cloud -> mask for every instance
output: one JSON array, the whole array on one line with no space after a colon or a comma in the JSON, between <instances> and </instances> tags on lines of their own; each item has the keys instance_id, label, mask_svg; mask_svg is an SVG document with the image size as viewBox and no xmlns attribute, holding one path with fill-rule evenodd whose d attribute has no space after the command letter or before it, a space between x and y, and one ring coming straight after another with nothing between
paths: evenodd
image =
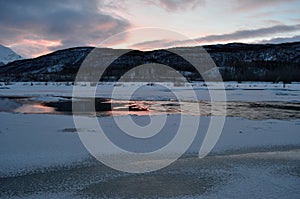
<instances>
[{"instance_id":1,"label":"cloud","mask_svg":"<svg viewBox=\"0 0 300 199\"><path fill-rule=\"evenodd\" d=\"M160 7L165 10L169 12L179 11L183 11L190 10L197 8L197 7L205 5L205 0L147 0L146 3L150 5L154 5Z\"/></svg>"},{"instance_id":2,"label":"cloud","mask_svg":"<svg viewBox=\"0 0 300 199\"><path fill-rule=\"evenodd\" d=\"M245 39L253 38L258 37L263 37L273 35L279 33L285 33L292 32L300 30L300 24L295 24L297 25L278 25L265 28L254 29L250 30L242 30L231 33L219 35L211 35L203 37L198 38L194 39L198 42L210 42L223 41L227 41Z\"/></svg>"},{"instance_id":3,"label":"cloud","mask_svg":"<svg viewBox=\"0 0 300 199\"><path fill-rule=\"evenodd\" d=\"M0 43L11 46L23 44L23 48L26 48L26 41L55 41L57 45L50 45L46 48L50 51L62 48L77 46L88 45L92 44L97 45L103 40L114 34L127 30L130 26L130 24L127 20L117 16L112 16L101 11L101 2L94 0L85 1L77 0L64 0L66 1L54 0L43 1L37 0L12 0L8 1L4 0L0 0L0 27L1 31L0 36ZM24 56L31 56L31 52L27 50L26 52L18 52ZM35 49L38 49L38 44L35 44Z\"/></svg>"},{"instance_id":4,"label":"cloud","mask_svg":"<svg viewBox=\"0 0 300 199\"><path fill-rule=\"evenodd\" d=\"M131 48L148 49L162 48L178 46L196 45L198 43L208 43L229 42L246 39L256 38L270 36L280 33L289 33L293 32L298 31L300 30L300 24L296 24L294 25L278 25L265 28L254 29L250 30L241 30L226 34L214 35L210 35L189 40L173 40L171 41L167 39L148 41L137 43L131 46Z\"/></svg>"},{"instance_id":5,"label":"cloud","mask_svg":"<svg viewBox=\"0 0 300 199\"><path fill-rule=\"evenodd\" d=\"M248 11L260 9L266 7L270 8L271 7L280 6L278 5L283 4L295 2L298 0L241 0L234 0L233 3L234 1L233 5L236 5L232 8L236 11Z\"/></svg>"},{"instance_id":6,"label":"cloud","mask_svg":"<svg viewBox=\"0 0 300 199\"><path fill-rule=\"evenodd\" d=\"M198 7L203 6L206 4L206 0L142 0L144 1L138 0L124 0L120 1L112 0L102 0L101 3L104 7L105 11L112 12L116 11L117 12L121 11L124 12L124 11L128 12L128 8L134 4L138 4L143 7L148 6L153 6L158 7L168 12L180 12L192 10L197 8Z\"/></svg>"},{"instance_id":7,"label":"cloud","mask_svg":"<svg viewBox=\"0 0 300 199\"><path fill-rule=\"evenodd\" d=\"M129 47L130 48L143 50L152 49L160 48L169 47L169 43L171 43L175 42L174 40L162 39L160 40L156 40L146 41L134 44Z\"/></svg>"},{"instance_id":8,"label":"cloud","mask_svg":"<svg viewBox=\"0 0 300 199\"><path fill-rule=\"evenodd\" d=\"M276 44L281 43L296 42L300 42L300 35L295 35L297 36L289 37L280 37L274 38L267 40L263 40L256 42L259 43L272 43Z\"/></svg>"},{"instance_id":9,"label":"cloud","mask_svg":"<svg viewBox=\"0 0 300 199\"><path fill-rule=\"evenodd\" d=\"M297 23L300 23L300 18L292 18L291 20Z\"/></svg>"}]
</instances>

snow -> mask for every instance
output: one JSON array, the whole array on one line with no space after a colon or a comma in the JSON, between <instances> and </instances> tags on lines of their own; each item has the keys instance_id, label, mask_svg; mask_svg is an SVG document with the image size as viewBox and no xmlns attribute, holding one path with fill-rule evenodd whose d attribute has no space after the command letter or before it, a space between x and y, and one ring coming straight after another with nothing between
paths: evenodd
<instances>
[{"instance_id":1,"label":"snow","mask_svg":"<svg viewBox=\"0 0 300 199\"><path fill-rule=\"evenodd\" d=\"M83 160L84 158L89 157L87 152L81 142L76 133L68 133L62 132L64 128L75 128L72 117L68 116L61 116L21 114L0 113L1 123L6 125L1 125L0 130L0 149L0 163L1 167L0 172L1 176L9 175L11 173L17 173L23 171L28 171L39 168L43 168L63 164L71 163Z\"/></svg>"},{"instance_id":2,"label":"snow","mask_svg":"<svg viewBox=\"0 0 300 199\"><path fill-rule=\"evenodd\" d=\"M59 115L31 114L14 114L1 112L0 117L1 123L6 125L0 125L0 176L8 176L37 169L46 168L63 165L71 165L77 162L84 161L91 157L81 142L79 138L74 125L72 116ZM299 134L300 120L285 121L275 120L268 120L254 121L241 118L229 117L226 121L223 131L217 144L213 149L212 154L233 154L241 152L252 152L258 149L266 149L276 147L276 149L292 146L300 146ZM142 147L138 144L129 147L128 150L137 151L152 151L153 147L160 146L170 139L170 132L176 133L177 125L173 125L178 121L180 115L168 115L168 120L166 128L168 132L163 132L166 136L161 136L154 145L143 145ZM210 117L201 117L200 122L200 128L196 137L193 143L186 153L197 155L203 139ZM114 132L110 139L115 140L119 140L118 146L126 146L127 139L121 139L116 132L121 130L116 126L112 117L104 117L99 120L106 132ZM133 116L137 123L147 123L148 116ZM163 116L157 115L158 119ZM109 151L102 152L109 154ZM82 131L87 131L87 129L82 129ZM193 118L198 116L189 116ZM186 124L188 126L193 124Z\"/></svg>"},{"instance_id":3,"label":"snow","mask_svg":"<svg viewBox=\"0 0 300 199\"><path fill-rule=\"evenodd\" d=\"M217 143L209 155L202 159L197 158L200 147L211 117L207 116L200 116L200 128L194 140L184 156L173 164L166 168L159 171L141 175L129 174L112 170L95 160L85 148L78 135L71 115L51 114L28 114L1 112L14 108L21 108L21 104L16 101L3 98L0 102L0 197L25 198L79 198L87 196L100 197L108 196L112 198L121 197L132 197L134 193L146 198L153 197L153 188L160 187L157 197L163 198L175 190L179 190L182 195L172 195L168 198L285 198L299 198L300 193L298 188L300 184L299 178L300 144L300 118L252 120L241 117L226 117L225 125ZM257 101L300 102L300 83L294 83L285 85L262 82L245 82L241 83L231 82L225 82L227 100L233 101L253 102ZM33 82L33 86L29 83L19 82L8 85L1 84L0 88L6 87L9 89L0 89L0 97L11 96L31 96L31 100L44 101L67 100L63 97L71 97L73 87L65 83L55 82L41 83ZM168 114L165 128L159 138L151 145L135 143L127 147L129 141L118 136L121 131L116 125L113 117L101 117L97 118L104 130L109 133L110 139L117 140L118 145L132 151L150 151L157 147L162 146L169 141L177 130L180 114ZM115 99L129 99L128 89L137 88L148 83L135 84L122 82L118 83L102 83L98 85L96 97L110 97L112 89L119 88ZM134 99L147 100L172 100L175 96L165 87L154 84L154 86L146 86L134 95ZM218 91L220 83L192 83L199 100L209 101L207 85ZM184 100L189 101L188 92L188 87L183 86L179 87L165 82L164 85L185 96ZM137 124L144 125L149 123L149 116L133 116L132 118ZM152 115L158 121L163 120L165 115ZM86 89L93 89L86 83L82 83L79 87ZM89 132L93 133L96 129L79 129L79 132ZM193 123L186 123L188 134ZM206 190L202 193L196 185ZM116 116L121 120L126 116ZM107 185L114 190L110 192ZM112 154L104 150L104 154ZM199 116L187 115L192 118ZM195 195L189 195L194 191Z\"/></svg>"},{"instance_id":4,"label":"snow","mask_svg":"<svg viewBox=\"0 0 300 199\"><path fill-rule=\"evenodd\" d=\"M63 70L64 65L62 64L56 64L58 65L54 65L50 67L47 67L47 71L48 73L55 72L59 72Z\"/></svg>"},{"instance_id":5,"label":"snow","mask_svg":"<svg viewBox=\"0 0 300 199\"><path fill-rule=\"evenodd\" d=\"M233 82L224 82L225 86L227 98L227 101L247 101L251 102L258 101L279 101L300 102L300 84L298 83L286 84L285 86L281 83L276 84L264 82L245 82L241 83ZM154 84L154 86L146 86L149 82L139 83L128 83L124 82L112 83L100 83L97 88L96 97L110 98L113 89L118 89L118 93L114 95L114 99L130 99L130 97L128 93L128 89L137 89L143 85L145 86L131 98L133 100L170 100L174 99L174 94L171 92L176 92L180 94L180 96L184 96L182 100L187 101L195 100L188 95L190 88L183 86L175 86L171 83ZM10 85L5 85L2 82L2 87L6 87L10 89L1 89L0 96L7 96L11 95L16 96L34 96L39 98L44 97L63 96L68 97L72 96L73 87L70 83L56 82L48 82L46 86L45 83L33 83L33 87L28 83L17 82ZM209 83L193 83L193 89L197 95L198 99L207 101L211 99L208 94L208 86L214 90L217 95L223 93L220 91L221 83L207 82ZM82 87L83 91L82 95L85 96L95 88L86 83L81 84L76 87Z\"/></svg>"},{"instance_id":6,"label":"snow","mask_svg":"<svg viewBox=\"0 0 300 199\"><path fill-rule=\"evenodd\" d=\"M163 170L143 175L128 174L111 170L98 163L92 158L82 144L74 128L72 116L0 113L0 119L3 125L0 126L0 181L5 179L2 191L7 188L1 195L19 198L40 198L44 197L63 198L86 198L84 194L95 197L107 195L111 198L122 196L127 198L137 195L147 198L152 197L154 193L162 197L167 194L175 191L184 195L175 196L170 198L233 198L237 196L248 198L259 198L263 197L282 198L287 194L292 198L299 198L299 177L291 173L299 165L300 155L299 147L300 141L299 136L300 119L290 121L270 120L255 121L239 118L228 118L223 132L213 152L207 157L203 159L192 157L183 158ZM188 153L198 153L201 136L196 138ZM103 117L103 122L109 130L115 130L112 126L113 121L111 117ZM176 119L176 115L170 115L171 122L167 128L174 131L173 123ZM122 188L115 189L121 185L125 188L127 192L122 192ZM142 116L135 119L146 120L147 116ZM205 117L200 120L205 123L209 118ZM203 194L197 187L206 190ZM18 194L4 195L10 192ZM189 195L195 192L201 195ZM298 149L293 149L293 146L298 146ZM156 193L157 186L161 187ZM171 182L177 183L175 187ZM257 131L257 126L262 129ZM109 189L105 183L109 183ZM111 188L115 192L109 192ZM28 181L33 183L26 184Z\"/></svg>"},{"instance_id":7,"label":"snow","mask_svg":"<svg viewBox=\"0 0 300 199\"><path fill-rule=\"evenodd\" d=\"M5 64L6 64L13 61L22 59L22 57L21 56L17 54L9 48L2 45L0 45L0 62L4 63Z\"/></svg>"}]
</instances>

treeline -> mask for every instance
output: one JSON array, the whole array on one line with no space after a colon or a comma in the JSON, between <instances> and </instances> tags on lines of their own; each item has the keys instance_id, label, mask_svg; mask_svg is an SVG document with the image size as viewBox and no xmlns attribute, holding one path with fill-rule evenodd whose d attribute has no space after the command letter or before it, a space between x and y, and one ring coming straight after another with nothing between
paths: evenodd
<instances>
[{"instance_id":1,"label":"treeline","mask_svg":"<svg viewBox=\"0 0 300 199\"><path fill-rule=\"evenodd\" d=\"M226 67L221 70L221 73L224 81L266 81L275 82L282 81L287 82L296 81L300 82L300 64L298 63L283 62L267 61L252 61L250 62L239 61L232 63L231 67Z\"/></svg>"},{"instance_id":2,"label":"treeline","mask_svg":"<svg viewBox=\"0 0 300 199\"><path fill-rule=\"evenodd\" d=\"M233 63L229 66L219 68L223 81L262 81L277 82L281 81L286 82L290 82L295 81L300 82L300 65L296 63L268 61L258 61L248 62L241 61ZM57 72L34 74L25 73L9 74L0 77L0 82L11 81L39 81L43 82L52 81L66 81L71 82L75 81L77 69L67 67L67 70L62 72ZM129 73L123 80L130 81L151 81L155 80L160 81L176 81L180 79L173 79L177 76L164 69L152 68L145 68L145 70L141 70L133 71L131 77ZM122 67L124 68L116 68L112 67L104 71L100 81L118 81L130 68ZM184 68L178 66L177 70L189 81L203 81L202 76L194 70L186 71L181 69ZM86 74L88 80L91 77L97 78L98 73L92 72ZM208 79L214 81L213 73Z\"/></svg>"}]
</instances>

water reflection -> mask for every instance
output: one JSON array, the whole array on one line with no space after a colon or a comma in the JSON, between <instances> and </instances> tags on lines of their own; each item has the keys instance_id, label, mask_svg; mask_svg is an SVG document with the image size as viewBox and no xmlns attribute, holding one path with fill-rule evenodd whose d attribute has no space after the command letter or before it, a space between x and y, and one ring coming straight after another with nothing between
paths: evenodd
<instances>
[{"instance_id":1,"label":"water reflection","mask_svg":"<svg viewBox=\"0 0 300 199\"><path fill-rule=\"evenodd\" d=\"M26 104L22 105L22 106L15 109L14 112L20 113L37 114L43 114L56 113L55 109L53 107L49 107L39 104Z\"/></svg>"},{"instance_id":2,"label":"water reflection","mask_svg":"<svg viewBox=\"0 0 300 199\"><path fill-rule=\"evenodd\" d=\"M107 116L135 115L139 116L146 115L175 114L184 114L202 116L215 116L242 117L253 120L272 119L295 119L300 118L300 103L292 102L243 102L239 101L227 102L211 102L207 101L191 102L161 101L135 101L115 100L99 98L93 99L78 99L73 102L75 106L79 107L78 110L81 110L77 113L72 113L72 100L68 99L59 101L47 102L29 100L31 98L17 98L7 97L5 98L0 98L0 112L9 112L33 114L67 114L94 115L94 111L96 110L96 115L100 117ZM200 109L200 113L195 111L197 109L198 105ZM226 113L222 111L226 105ZM214 109L212 109L212 103L214 103Z\"/></svg>"}]
</instances>

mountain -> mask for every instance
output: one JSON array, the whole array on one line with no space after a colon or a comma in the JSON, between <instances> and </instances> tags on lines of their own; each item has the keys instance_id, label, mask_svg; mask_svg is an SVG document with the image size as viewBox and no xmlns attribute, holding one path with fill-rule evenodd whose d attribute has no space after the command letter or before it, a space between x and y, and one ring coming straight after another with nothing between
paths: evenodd
<instances>
[{"instance_id":1,"label":"mountain","mask_svg":"<svg viewBox=\"0 0 300 199\"><path fill-rule=\"evenodd\" d=\"M273 44L253 44L233 43L221 45L211 45L203 46L210 55L218 67L225 81L232 81L230 80L242 81L300 81L300 42L293 43ZM74 81L77 72L81 64L86 57L94 48L92 47L76 47L57 51L37 58L14 61L5 65L0 68L0 80L21 81ZM150 63L156 63L168 65L174 68L183 74L190 80L202 80L202 78L186 60L179 56L172 54L167 50L163 50L143 51L133 50L121 56L112 63L102 76L102 81L115 81L127 71L135 66ZM122 55L123 50L103 48L101 57L99 58L98 63L104 63L117 53ZM182 52L197 57L197 47L178 47ZM161 75L161 72L152 73L145 71L145 74L137 74L142 80L147 81L147 77L155 75Z\"/></svg>"},{"instance_id":2,"label":"mountain","mask_svg":"<svg viewBox=\"0 0 300 199\"><path fill-rule=\"evenodd\" d=\"M9 48L2 45L0 45L0 65L4 65L10 62L17 60L24 59L19 55L14 52L14 51Z\"/></svg>"}]
</instances>

